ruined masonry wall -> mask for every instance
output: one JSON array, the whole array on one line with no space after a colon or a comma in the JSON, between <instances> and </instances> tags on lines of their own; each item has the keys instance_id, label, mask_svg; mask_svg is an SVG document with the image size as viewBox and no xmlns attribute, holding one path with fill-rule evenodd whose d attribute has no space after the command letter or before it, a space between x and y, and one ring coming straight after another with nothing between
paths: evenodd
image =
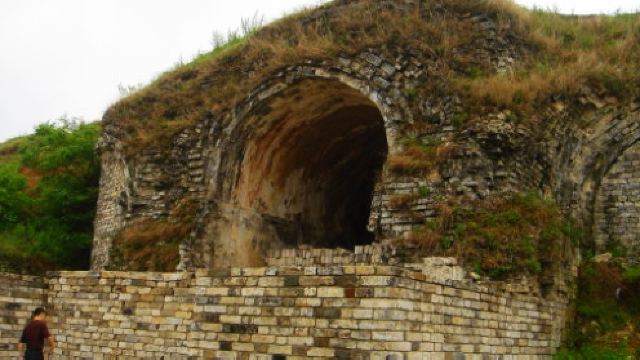
<instances>
[{"instance_id":1,"label":"ruined masonry wall","mask_svg":"<svg viewBox=\"0 0 640 360\"><path fill-rule=\"evenodd\" d=\"M71 272L51 273L48 279L48 305L53 314L50 323L59 345L57 359L84 358L100 359L147 358L293 359L300 358L423 359L550 359L559 346L564 324L567 296L560 294L542 299L534 288L524 284L486 283L429 276L439 272L433 268L453 268L447 259L416 264L412 268L383 265L375 266L341 265L234 268L219 272L153 273L105 272Z\"/></svg>"},{"instance_id":2,"label":"ruined masonry wall","mask_svg":"<svg viewBox=\"0 0 640 360\"><path fill-rule=\"evenodd\" d=\"M44 304L46 299L46 285L41 277L0 273L0 359L8 359L17 356L15 352L15 348L21 334L22 330L29 318L33 309Z\"/></svg>"},{"instance_id":3,"label":"ruined masonry wall","mask_svg":"<svg viewBox=\"0 0 640 360\"><path fill-rule=\"evenodd\" d=\"M103 153L101 157L101 165L100 190L97 205L98 210L94 222L94 243L91 262L93 266L103 267L108 261L112 242L118 231L122 228L124 221L124 207L121 205L126 202L128 197L127 184L127 177L128 171L122 158L117 151Z\"/></svg>"},{"instance_id":4,"label":"ruined masonry wall","mask_svg":"<svg viewBox=\"0 0 640 360\"><path fill-rule=\"evenodd\" d=\"M305 80L330 80L349 87L357 94L373 100L384 119L390 156L402 153L403 147L399 139L416 121L429 130L420 131L420 142L424 144L446 144L459 134L452 120L464 109L458 97L435 92L409 102L405 92L431 83L438 88L446 85L440 70L446 67L438 57L403 48L384 48L368 49L357 55L322 61L309 61L288 67L269 76L232 109L217 113L203 112L202 121L180 133L165 148L151 148L127 156L126 162L122 161L126 149L115 146L122 131L117 125L116 113L106 112L102 140L107 145L102 153L104 184L100 186L101 200L98 205L92 269L103 270L109 266L109 249L119 230L142 219L167 217L180 201L192 199L199 203L197 227L181 245L181 269L224 267L229 262L233 265L248 266L223 252L238 243L237 238L229 243L220 228L225 224L227 206L239 210L225 195L234 189L239 167L233 160L239 154L243 154L244 140L251 144L251 137L243 140L230 134L246 125L247 119L264 104ZM426 220L436 217L438 199L463 194L472 198L485 197L497 191L525 190L540 183L537 174L530 180L521 174L539 166L526 157L522 169L517 165L524 160L516 156L511 158L513 143L503 150L499 139L508 138L521 148L534 149L535 147L518 145L526 136L507 125L491 127L485 143L477 144L473 135L466 139L443 175L435 167L429 179L409 174L385 173L374 192L368 227L379 239L403 235ZM499 59L517 59L517 50L511 45L496 50L492 41L482 42L470 50L478 57L497 64ZM300 94L303 98L321 100L330 95L311 91ZM415 199L398 207L395 199L414 195ZM122 173L125 169L130 177L105 175L114 169ZM485 29L489 20L482 18L474 26ZM237 252L264 254L256 248ZM113 192L114 187L127 192L124 197ZM247 134L259 133L261 129L248 127ZM264 238L264 231L251 230ZM501 125L506 119L498 119Z\"/></svg>"}]
</instances>

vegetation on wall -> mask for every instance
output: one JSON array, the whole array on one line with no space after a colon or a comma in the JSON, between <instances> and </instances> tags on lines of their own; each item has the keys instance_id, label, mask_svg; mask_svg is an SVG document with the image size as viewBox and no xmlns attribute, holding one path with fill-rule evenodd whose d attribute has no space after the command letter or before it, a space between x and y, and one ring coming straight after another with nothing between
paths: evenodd
<instances>
[{"instance_id":1,"label":"vegetation on wall","mask_svg":"<svg viewBox=\"0 0 640 360\"><path fill-rule=\"evenodd\" d=\"M458 148L454 143L441 143L437 141L424 142L416 136L403 141L403 151L392 154L387 158L387 165L390 171L397 175L406 176L426 176L437 168L439 164L451 158Z\"/></svg>"},{"instance_id":2,"label":"vegetation on wall","mask_svg":"<svg viewBox=\"0 0 640 360\"><path fill-rule=\"evenodd\" d=\"M341 1L298 13L261 28L260 20L245 22L241 31L214 38L214 49L188 64L180 64L143 89L135 89L106 113L106 126L117 121L126 150L131 155L148 146L161 147L179 131L198 122L205 115L234 106L269 75L286 66L310 60L334 59L339 55L352 55L371 47L384 54L389 47L408 47L441 59L441 74L446 84L427 85L439 88L406 88L404 94L409 103L437 90L460 96L462 108L452 115L451 123L459 130L489 112L504 111L512 119L538 120L538 110L552 102L575 102L581 97L593 94L606 103L619 103L640 97L640 15L574 17L539 10L527 11L506 0L475 0L421 1L417 8L401 1L357 0ZM93 150L100 129L97 124L60 123L39 125L34 134L0 145L0 270L36 273L51 269L88 269L100 165ZM523 274L539 276L556 272L568 262L582 234L552 201L534 192L455 203L440 201L437 218L425 221L408 239L401 240L411 246L412 255L455 256L480 275L500 280ZM586 262L580 273L576 325L566 351L558 355L558 359L621 359L640 354L640 268L614 261L607 263ZM114 240L111 268L139 271L174 271L179 261L179 244L189 237L194 225L194 202L185 199L165 218L144 220L128 225ZM389 156L388 169L398 176L425 177L456 151L454 144L411 138L400 151ZM473 18L479 13L496 23L495 36L509 38L523 53L512 68L499 72L484 60L470 56L468 50L487 33L476 31ZM422 187L417 193L400 195L390 200L394 208L410 207L417 199L431 198L430 187ZM416 123L426 123L428 119L416 119Z\"/></svg>"},{"instance_id":3,"label":"vegetation on wall","mask_svg":"<svg viewBox=\"0 0 640 360\"><path fill-rule=\"evenodd\" d=\"M115 239L110 255L111 259L110 268L114 270L145 271L175 271L180 259L179 246L191 233L194 223L197 203L189 198L186 198L177 204L167 218L155 219L145 219L125 227Z\"/></svg>"},{"instance_id":4,"label":"vegetation on wall","mask_svg":"<svg viewBox=\"0 0 640 360\"><path fill-rule=\"evenodd\" d=\"M465 266L472 269L480 275L488 276L493 279L503 279L516 275L526 274L539 275L546 271L554 272L559 269L552 267L566 264L572 255L571 249L580 241L581 233L570 220L566 220L553 200L544 199L535 192L501 197L496 196L462 205L440 203L437 218L426 221L424 225L416 229L409 239L403 240L426 254L448 256L454 256L462 260Z\"/></svg>"},{"instance_id":5,"label":"vegetation on wall","mask_svg":"<svg viewBox=\"0 0 640 360\"><path fill-rule=\"evenodd\" d=\"M99 164L94 148L101 128L96 124L85 124L64 120L57 124L49 123L38 126L34 134L13 140L0 145L0 270L36 273L54 269L88 269L99 178Z\"/></svg>"}]
</instances>

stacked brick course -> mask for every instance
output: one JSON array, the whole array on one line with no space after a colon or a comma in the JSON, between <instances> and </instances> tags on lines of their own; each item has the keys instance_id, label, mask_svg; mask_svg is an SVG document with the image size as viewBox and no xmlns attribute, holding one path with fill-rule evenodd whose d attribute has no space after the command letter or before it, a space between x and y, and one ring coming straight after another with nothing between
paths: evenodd
<instances>
[{"instance_id":1,"label":"stacked brick course","mask_svg":"<svg viewBox=\"0 0 640 360\"><path fill-rule=\"evenodd\" d=\"M46 299L45 284L42 278L31 276L0 273L0 359L8 359L15 355L14 350L18 341L23 328L26 324L30 316L33 309L44 304Z\"/></svg>"},{"instance_id":2,"label":"stacked brick course","mask_svg":"<svg viewBox=\"0 0 640 360\"><path fill-rule=\"evenodd\" d=\"M420 264L386 265L366 265L330 264L301 266L289 265L296 257L284 255L279 266L275 266L178 273L78 272L51 273L48 280L48 302L53 314L51 324L59 345L59 358L90 358L94 359L139 358L295 359L312 358L387 359L550 359L560 344L568 298L562 291L541 298L536 287L523 283L480 282L449 275L460 273L440 270L457 268L453 259L427 259ZM339 263L345 255L342 251L325 251L325 257Z\"/></svg>"}]
</instances>

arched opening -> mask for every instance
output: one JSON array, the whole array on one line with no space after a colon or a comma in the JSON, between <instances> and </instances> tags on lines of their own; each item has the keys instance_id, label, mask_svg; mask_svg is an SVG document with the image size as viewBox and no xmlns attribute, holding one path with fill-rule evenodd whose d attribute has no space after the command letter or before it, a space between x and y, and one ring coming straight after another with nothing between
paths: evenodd
<instances>
[{"instance_id":1,"label":"arched opening","mask_svg":"<svg viewBox=\"0 0 640 360\"><path fill-rule=\"evenodd\" d=\"M640 173L637 168L640 161L640 142L626 149L609 170L603 179L598 190L595 203L594 218L594 229L593 233L597 252L601 253L608 252L620 253L636 259L640 259Z\"/></svg>"},{"instance_id":2,"label":"arched opening","mask_svg":"<svg viewBox=\"0 0 640 360\"><path fill-rule=\"evenodd\" d=\"M252 247L263 247L259 242L272 242L266 247L308 244L318 247L337 247L350 248L358 244L370 243L374 237L367 229L374 189L380 178L388 150L385 126L381 112L374 103L358 91L336 80L302 80L261 103L246 115L244 124L250 124L251 132L246 137L238 180L232 195L233 206L245 214L250 212L253 224L258 219L261 234L252 234ZM244 228L241 235L246 238L247 215L241 215ZM264 231L267 226L273 231Z\"/></svg>"}]
</instances>

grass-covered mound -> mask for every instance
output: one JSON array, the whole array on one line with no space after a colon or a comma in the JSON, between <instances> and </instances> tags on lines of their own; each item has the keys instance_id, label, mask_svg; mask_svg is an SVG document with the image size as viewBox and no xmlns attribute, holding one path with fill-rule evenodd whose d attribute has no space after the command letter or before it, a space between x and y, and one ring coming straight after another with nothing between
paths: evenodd
<instances>
[{"instance_id":1,"label":"grass-covered mound","mask_svg":"<svg viewBox=\"0 0 640 360\"><path fill-rule=\"evenodd\" d=\"M143 147L163 144L180 130L196 123L206 114L232 108L252 89L278 69L310 60L334 59L339 55L351 55L372 47L383 53L390 48L409 48L434 55L441 60L443 67L440 71L445 84L441 91L459 94L465 100L466 114L461 114L462 124L495 109L511 109L515 116L536 120L536 109L550 100L565 96L569 98L588 89L613 101L623 101L637 96L640 88L640 72L637 60L640 56L640 17L636 14L609 16L566 16L539 10L526 10L507 0L472 0L419 1L417 6L391 0L341 0L294 14L259 29L246 25L242 36L232 35L226 43L218 39L214 50L164 74L151 84L114 105L105 117L108 123L116 123L124 130L120 134L130 155ZM499 73L489 64L469 54L469 49L487 33L474 29L473 20L476 15L485 16L496 21L495 37L505 39L520 49L522 55L511 72ZM423 88L409 89L408 100L433 92L431 81L424 81Z\"/></svg>"},{"instance_id":2,"label":"grass-covered mound","mask_svg":"<svg viewBox=\"0 0 640 360\"><path fill-rule=\"evenodd\" d=\"M88 269L98 189L99 163L94 148L101 128L96 124L79 124L71 122L63 122L59 125L45 124L39 126L34 134L12 140L0 145L0 271L39 273L47 270L60 269Z\"/></svg>"}]
</instances>

